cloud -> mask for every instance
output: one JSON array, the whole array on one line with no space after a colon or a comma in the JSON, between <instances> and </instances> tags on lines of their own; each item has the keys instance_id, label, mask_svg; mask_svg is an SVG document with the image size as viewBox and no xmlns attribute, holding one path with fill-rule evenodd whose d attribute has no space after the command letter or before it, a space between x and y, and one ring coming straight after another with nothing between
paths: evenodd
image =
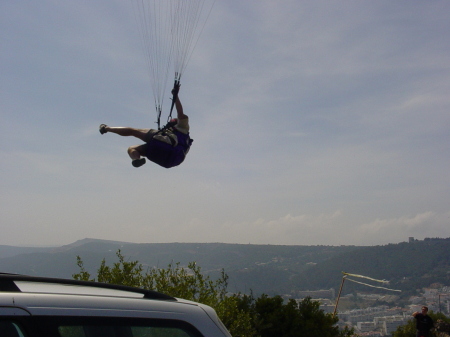
<instances>
[{"instance_id":1,"label":"cloud","mask_svg":"<svg viewBox=\"0 0 450 337\"><path fill-rule=\"evenodd\" d=\"M378 242L382 243L397 242L400 238L413 237L420 239L427 237L450 237L450 230L448 226L450 219L450 212L442 213L440 214L432 211L428 211L411 216L404 216L386 219L376 219L372 222L363 224L357 228L357 236L365 236L369 238L368 243L374 244Z\"/></svg>"},{"instance_id":2,"label":"cloud","mask_svg":"<svg viewBox=\"0 0 450 337\"><path fill-rule=\"evenodd\" d=\"M302 245L333 245L353 243L357 245L372 245L394 243L405 241L410 237L421 239L428 237L450 237L450 231L447 226L450 218L450 212L438 214L430 211L410 216L403 216L395 218L381 219L376 219L369 223L360 224L348 214L345 215L342 211L336 211L331 213L294 215L288 214L273 220L260 218L251 221L237 222L212 223L203 218L195 218L179 228L180 232L176 240L183 241L183 237L189 237L189 233L196 233L196 238L187 241L194 242L220 242L261 244Z\"/></svg>"},{"instance_id":3,"label":"cloud","mask_svg":"<svg viewBox=\"0 0 450 337\"><path fill-rule=\"evenodd\" d=\"M325 244L329 243L334 235L334 230L332 230L339 221L342 215L340 210L332 213L315 215L310 214L296 215L288 214L276 219L267 219L259 218L249 221L239 221L235 222L227 221L223 223L211 223L201 218L196 218L191 220L182 228L183 236L187 237L187 233L197 233L199 241L216 242L214 241L260 244L281 244L285 245L300 244L306 245Z\"/></svg>"}]
</instances>

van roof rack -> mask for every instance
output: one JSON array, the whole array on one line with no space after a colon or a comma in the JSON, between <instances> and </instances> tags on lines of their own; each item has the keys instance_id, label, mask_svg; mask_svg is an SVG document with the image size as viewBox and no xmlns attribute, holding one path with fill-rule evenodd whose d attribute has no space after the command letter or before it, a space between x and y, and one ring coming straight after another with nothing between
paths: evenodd
<instances>
[{"instance_id":1,"label":"van roof rack","mask_svg":"<svg viewBox=\"0 0 450 337\"><path fill-rule=\"evenodd\" d=\"M22 292L15 282L15 281L19 281L39 283L80 286L115 290L128 292L138 294L142 294L145 299L163 300L176 301L176 298L159 292L128 286L118 285L100 282L86 281L66 279L32 276L16 274L0 273L0 292Z\"/></svg>"}]
</instances>

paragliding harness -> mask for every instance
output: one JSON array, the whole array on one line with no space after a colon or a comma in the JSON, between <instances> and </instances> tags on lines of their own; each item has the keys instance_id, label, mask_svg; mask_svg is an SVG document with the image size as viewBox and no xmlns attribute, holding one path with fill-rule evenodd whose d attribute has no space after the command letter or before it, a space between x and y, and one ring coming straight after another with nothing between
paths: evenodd
<instances>
[{"instance_id":1,"label":"paragliding harness","mask_svg":"<svg viewBox=\"0 0 450 337\"><path fill-rule=\"evenodd\" d=\"M146 157L150 160L163 167L170 168L181 164L184 160L188 152L193 141L188 134L185 134L179 131L175 128L176 122L172 121L171 115L176 99L178 98L179 82L175 82L173 93L173 98L172 105L169 116L169 121L163 128L158 130L147 144L147 150ZM157 135L161 135L166 136L169 132L174 134L178 140L178 144L170 136L166 137L170 140L171 144L154 137ZM159 127L159 116L158 118L158 129Z\"/></svg>"}]
</instances>

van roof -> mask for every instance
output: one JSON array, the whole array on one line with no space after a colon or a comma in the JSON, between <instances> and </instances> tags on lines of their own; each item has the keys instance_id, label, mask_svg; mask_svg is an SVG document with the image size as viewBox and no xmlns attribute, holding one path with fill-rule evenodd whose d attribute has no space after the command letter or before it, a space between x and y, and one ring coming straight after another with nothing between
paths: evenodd
<instances>
[{"instance_id":1,"label":"van roof","mask_svg":"<svg viewBox=\"0 0 450 337\"><path fill-rule=\"evenodd\" d=\"M128 297L170 301L176 301L177 299L171 296L161 293L155 291L127 286L89 281L84 281L67 279L51 278L31 276L14 274L0 273L0 292L29 293L43 293L89 295L120 297Z\"/></svg>"}]
</instances>

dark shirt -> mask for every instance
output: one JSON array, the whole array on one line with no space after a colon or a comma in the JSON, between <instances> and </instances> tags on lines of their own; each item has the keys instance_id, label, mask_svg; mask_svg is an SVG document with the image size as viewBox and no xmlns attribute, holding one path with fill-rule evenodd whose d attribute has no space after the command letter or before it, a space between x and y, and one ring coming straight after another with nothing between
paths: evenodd
<instances>
[{"instance_id":1,"label":"dark shirt","mask_svg":"<svg viewBox=\"0 0 450 337\"><path fill-rule=\"evenodd\" d=\"M423 313L419 313L415 316L416 322L416 329L420 331L428 331L432 328L434 324L433 321L430 316L426 315L421 314Z\"/></svg>"}]
</instances>

